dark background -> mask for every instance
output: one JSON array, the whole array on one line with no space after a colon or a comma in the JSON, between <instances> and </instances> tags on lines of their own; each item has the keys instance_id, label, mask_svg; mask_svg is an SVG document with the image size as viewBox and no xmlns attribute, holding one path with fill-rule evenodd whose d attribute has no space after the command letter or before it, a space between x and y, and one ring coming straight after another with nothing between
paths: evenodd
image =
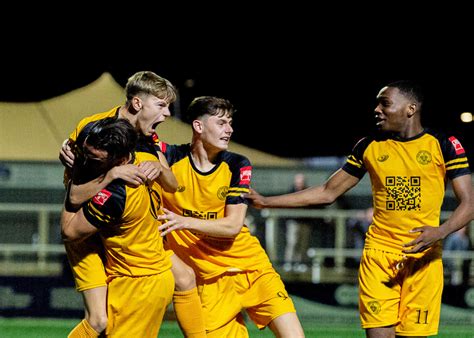
<instances>
[{"instance_id":1,"label":"dark background","mask_svg":"<svg viewBox=\"0 0 474 338\"><path fill-rule=\"evenodd\" d=\"M384 31L377 27L364 31L347 28L339 33L333 30L331 34L321 29L333 29L322 24L305 23L304 31L289 29L282 22L278 29L262 27L258 32L246 31L222 36L220 20L210 32L198 34L190 27L183 27L185 38L138 31L135 37L123 37L111 28L102 32L90 31L70 34L61 41L51 38L50 32L32 30L20 37L5 36L0 67L0 101L30 102L51 98L88 84L107 71L123 86L130 75L139 70L151 70L171 80L178 88L181 96L180 107L183 111L193 97L201 95L214 95L229 98L239 110L234 118L234 141L283 157L346 156L358 140L372 130L375 97L382 86L394 80L409 79L422 82L426 86L427 98L423 117L425 125L443 129L458 136L472 158L474 154L473 124L461 124L459 114L464 111L474 111L474 59L464 46L458 45L455 36L438 35L436 40L429 40L420 35L404 32L384 36ZM230 21L239 28L243 28L244 21ZM192 87L185 85L188 79L195 80ZM55 36L60 30L59 25L55 30Z\"/></svg>"}]
</instances>

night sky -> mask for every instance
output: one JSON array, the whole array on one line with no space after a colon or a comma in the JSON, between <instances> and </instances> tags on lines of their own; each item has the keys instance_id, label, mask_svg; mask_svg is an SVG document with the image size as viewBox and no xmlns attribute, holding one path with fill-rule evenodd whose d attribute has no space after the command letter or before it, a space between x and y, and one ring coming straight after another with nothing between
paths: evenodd
<instances>
[{"instance_id":1,"label":"night sky","mask_svg":"<svg viewBox=\"0 0 474 338\"><path fill-rule=\"evenodd\" d=\"M428 60L436 63L435 69L423 56L409 59L387 58L374 49L367 49L362 55L358 50L337 46L329 52L314 49L310 44L281 45L272 42L260 47L229 44L228 48L204 48L194 45L178 49L176 44L158 45L149 50L143 49L134 54L131 46L109 45L105 48L86 48L82 43L62 48L56 48L44 41L38 46L27 46L20 53L4 54L0 67L0 100L22 102L37 101L53 97L88 84L107 71L123 86L130 75L139 70L151 70L167 78L178 86L183 110L194 96L205 95L223 96L231 100L238 110L234 118L234 141L276 155L295 158L319 156L346 156L356 142L373 129L373 111L377 92L385 84L394 80L409 79L421 81L426 87L427 99L423 116L424 124L455 133L464 145L471 157L474 157L474 125L464 125L459 120L459 114L464 111L474 111L474 71L468 56ZM195 80L192 88L187 85L189 79Z\"/></svg>"}]
</instances>

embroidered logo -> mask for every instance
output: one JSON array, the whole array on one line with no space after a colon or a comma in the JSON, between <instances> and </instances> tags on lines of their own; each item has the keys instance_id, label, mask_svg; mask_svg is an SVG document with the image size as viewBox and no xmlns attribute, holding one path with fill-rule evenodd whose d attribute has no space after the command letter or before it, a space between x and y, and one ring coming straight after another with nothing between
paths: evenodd
<instances>
[{"instance_id":1,"label":"embroidered logo","mask_svg":"<svg viewBox=\"0 0 474 338\"><path fill-rule=\"evenodd\" d=\"M93 201L93 203L103 206L108 199L109 199L112 194L108 190L104 189L102 190L94 196Z\"/></svg>"},{"instance_id":2,"label":"embroidered logo","mask_svg":"<svg viewBox=\"0 0 474 338\"><path fill-rule=\"evenodd\" d=\"M386 161L389 157L389 155L385 154L380 156L377 158L377 161L382 162Z\"/></svg>"},{"instance_id":3,"label":"embroidered logo","mask_svg":"<svg viewBox=\"0 0 474 338\"><path fill-rule=\"evenodd\" d=\"M416 158L417 160L420 164L425 165L426 165L432 161L432 157L430 153L428 151L424 150L421 150L417 153Z\"/></svg>"},{"instance_id":4,"label":"embroidered logo","mask_svg":"<svg viewBox=\"0 0 474 338\"><path fill-rule=\"evenodd\" d=\"M281 298L283 298L283 300L286 300L288 297L284 292L280 291L278 293L277 291L277 296Z\"/></svg>"},{"instance_id":5,"label":"embroidered logo","mask_svg":"<svg viewBox=\"0 0 474 338\"><path fill-rule=\"evenodd\" d=\"M458 155L466 153L462 145L458 139L453 136L452 136L448 138L450 139L449 140L452 144L455 150L457 156Z\"/></svg>"},{"instance_id":6,"label":"embroidered logo","mask_svg":"<svg viewBox=\"0 0 474 338\"><path fill-rule=\"evenodd\" d=\"M223 186L218 189L217 196L219 199L220 200L225 201L226 198L228 193L229 187L227 186Z\"/></svg>"},{"instance_id":7,"label":"embroidered logo","mask_svg":"<svg viewBox=\"0 0 474 338\"><path fill-rule=\"evenodd\" d=\"M381 310L381 307L378 301L372 301L368 302L368 307L374 314L378 314Z\"/></svg>"},{"instance_id":8,"label":"embroidered logo","mask_svg":"<svg viewBox=\"0 0 474 338\"><path fill-rule=\"evenodd\" d=\"M240 185L250 185L251 178L252 172L252 167L250 166L245 166L247 167L242 167L240 170Z\"/></svg>"},{"instance_id":9,"label":"embroidered logo","mask_svg":"<svg viewBox=\"0 0 474 338\"><path fill-rule=\"evenodd\" d=\"M177 188L177 192L184 192L186 190L185 186L179 185Z\"/></svg>"}]
</instances>

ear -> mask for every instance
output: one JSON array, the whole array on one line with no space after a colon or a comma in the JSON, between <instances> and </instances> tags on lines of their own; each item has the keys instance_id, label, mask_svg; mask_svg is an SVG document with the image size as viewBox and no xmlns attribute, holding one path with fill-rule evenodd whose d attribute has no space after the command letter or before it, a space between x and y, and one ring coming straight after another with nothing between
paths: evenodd
<instances>
[{"instance_id":1,"label":"ear","mask_svg":"<svg viewBox=\"0 0 474 338\"><path fill-rule=\"evenodd\" d=\"M202 133L203 127L203 122L200 120L194 120L192 123L193 129L198 133Z\"/></svg>"},{"instance_id":2,"label":"ear","mask_svg":"<svg viewBox=\"0 0 474 338\"><path fill-rule=\"evenodd\" d=\"M133 109L133 110L137 112L141 110L143 106L143 102L142 101L138 96L134 96L131 100L131 105Z\"/></svg>"},{"instance_id":3,"label":"ear","mask_svg":"<svg viewBox=\"0 0 474 338\"><path fill-rule=\"evenodd\" d=\"M417 110L417 104L415 103L411 103L408 107L407 117L408 116L410 118L414 116Z\"/></svg>"}]
</instances>

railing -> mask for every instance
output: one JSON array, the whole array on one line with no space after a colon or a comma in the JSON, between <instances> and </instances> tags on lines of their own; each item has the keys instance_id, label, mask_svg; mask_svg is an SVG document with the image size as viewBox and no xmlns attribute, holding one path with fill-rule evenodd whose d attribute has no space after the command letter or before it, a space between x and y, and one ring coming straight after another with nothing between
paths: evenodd
<instances>
[{"instance_id":1,"label":"railing","mask_svg":"<svg viewBox=\"0 0 474 338\"><path fill-rule=\"evenodd\" d=\"M356 218L360 216L362 210L316 209L265 209L260 212L265 220L265 247L270 259L275 262L279 261L278 256L278 248L284 244L282 239L278 234L278 219L283 218L323 218L333 220L335 236L333 248L318 248L312 251L313 277L317 279L318 269L325 257L334 257L335 270L341 272L345 270L344 263L347 258L360 258L361 249L351 249L346 247L346 226L348 218ZM36 256L36 267L40 270L47 265L50 257L56 257L65 253L63 243L52 243L49 237L52 215L59 215L62 205L56 204L31 204L9 203L0 203L0 213L31 213L37 215L37 240L33 244L11 243L0 236L0 258L7 262L16 254L31 254ZM463 260L469 259L474 262L474 251L454 251L450 252L444 251L443 258L453 259L456 266L460 266ZM440 214L442 219L449 217L450 213L444 211Z\"/></svg>"},{"instance_id":2,"label":"railing","mask_svg":"<svg viewBox=\"0 0 474 338\"><path fill-rule=\"evenodd\" d=\"M346 230L347 220L351 218L360 218L361 210L316 209L263 209L260 214L265 220L265 244L267 253L272 261L275 262L281 261L278 256L279 248L283 243L278 227L280 218L290 219L293 218L318 218L331 219L334 223L335 240L332 248L315 248L309 252L312 259L312 281L317 284L320 280L320 273L323 260L327 257L334 257L334 270L338 273L342 273L346 270L344 261L348 258L353 258L358 259L361 254L361 249L351 249L346 247ZM474 251L443 251L443 259L451 259L454 265L454 273L458 276L461 272L463 260L470 260L474 263ZM441 211L441 219L447 219L451 213L447 211ZM473 227L473 222L467 226ZM454 279L458 280L459 276Z\"/></svg>"}]
</instances>

